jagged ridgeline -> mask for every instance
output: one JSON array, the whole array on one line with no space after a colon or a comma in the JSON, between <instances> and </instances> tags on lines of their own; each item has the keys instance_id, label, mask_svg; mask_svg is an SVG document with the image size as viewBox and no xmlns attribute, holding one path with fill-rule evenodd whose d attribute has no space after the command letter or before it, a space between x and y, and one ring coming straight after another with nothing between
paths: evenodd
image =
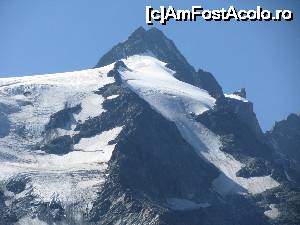
<instances>
[{"instance_id":1,"label":"jagged ridgeline","mask_svg":"<svg viewBox=\"0 0 300 225\"><path fill-rule=\"evenodd\" d=\"M122 224L207 225L300 224L300 197L299 193L300 171L299 161L300 137L300 114L291 114L287 119L277 123L271 131L263 133L253 110L253 104L246 99L246 90L242 89L231 94L225 94L213 75L200 69L194 69L171 41L160 30L137 28L126 41L118 44L102 57L93 69L75 72L0 79L0 225L21 224L80 224L95 225Z\"/></svg>"}]
</instances>

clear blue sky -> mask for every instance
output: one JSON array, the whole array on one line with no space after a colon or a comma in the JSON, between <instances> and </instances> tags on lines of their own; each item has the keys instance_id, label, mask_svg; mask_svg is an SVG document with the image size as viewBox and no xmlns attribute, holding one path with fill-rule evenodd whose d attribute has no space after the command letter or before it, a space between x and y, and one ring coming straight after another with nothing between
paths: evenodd
<instances>
[{"instance_id":1,"label":"clear blue sky","mask_svg":"<svg viewBox=\"0 0 300 225\"><path fill-rule=\"evenodd\" d=\"M240 22L186 22L176 23L172 22L166 26L156 25L159 29L162 29L169 38L173 39L177 46L195 68L200 68L213 73L226 92L231 92L241 87L246 87L249 99L254 102L254 107L263 130L271 128L274 122L282 119L292 112L300 112L300 0L230 1L213 0L209 1L161 1L124 0L115 1L88 0L0 0L0 77L18 76L80 70L93 67L101 56L115 44L126 39L131 32L141 25L147 28L144 11L146 5L159 6L158 2L165 5L172 5L176 8L189 8L193 5L201 5L207 8L218 8L227 7L232 4L238 8L255 8L257 4L268 9L290 9L294 11L295 17L294 22Z\"/></svg>"}]
</instances>

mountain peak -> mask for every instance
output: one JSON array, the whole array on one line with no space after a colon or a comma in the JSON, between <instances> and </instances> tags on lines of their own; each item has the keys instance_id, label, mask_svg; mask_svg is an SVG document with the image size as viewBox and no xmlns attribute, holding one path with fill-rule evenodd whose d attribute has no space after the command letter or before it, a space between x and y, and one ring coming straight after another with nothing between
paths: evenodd
<instances>
[{"instance_id":1,"label":"mountain peak","mask_svg":"<svg viewBox=\"0 0 300 225\"><path fill-rule=\"evenodd\" d=\"M105 66L122 59L135 55L140 55L150 53L154 55L157 59L167 64L167 67L175 71L174 76L178 79L182 81L202 88L208 91L212 96L217 97L223 96L222 89L215 79L209 74L210 78L205 79L208 74L204 73L199 74L199 73L195 71L194 67L190 65L183 55L179 51L173 41L167 38L162 31L154 27L146 31L143 27L140 27L131 34L127 40L116 45L107 53L101 58L95 67L100 67ZM207 79L210 82L206 82Z\"/></svg>"},{"instance_id":2,"label":"mountain peak","mask_svg":"<svg viewBox=\"0 0 300 225\"><path fill-rule=\"evenodd\" d=\"M145 35L147 31L141 26L142 27L137 28L129 37L128 39L132 39L141 38Z\"/></svg>"},{"instance_id":3,"label":"mountain peak","mask_svg":"<svg viewBox=\"0 0 300 225\"><path fill-rule=\"evenodd\" d=\"M107 53L100 59L96 66L97 67L101 67L110 64L114 62L133 55L142 54L149 52L153 53L158 59L167 63L170 63L170 61L176 61L177 65L179 61L187 66L191 67L186 60L181 54L173 42L164 35L162 31L156 28L152 28L146 31L143 27L139 27L131 34L127 40L116 45Z\"/></svg>"},{"instance_id":4,"label":"mountain peak","mask_svg":"<svg viewBox=\"0 0 300 225\"><path fill-rule=\"evenodd\" d=\"M155 27L151 28L147 30L143 27L141 26L139 27L130 35L128 39L143 38L147 37L145 36L157 35L161 35L161 38L166 38L162 31L158 29Z\"/></svg>"}]
</instances>

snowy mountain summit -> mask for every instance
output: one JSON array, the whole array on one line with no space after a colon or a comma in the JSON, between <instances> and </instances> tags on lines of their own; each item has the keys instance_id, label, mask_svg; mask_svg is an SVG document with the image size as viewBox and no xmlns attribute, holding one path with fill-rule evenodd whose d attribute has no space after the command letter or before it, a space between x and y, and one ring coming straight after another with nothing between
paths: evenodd
<instances>
[{"instance_id":1,"label":"snowy mountain summit","mask_svg":"<svg viewBox=\"0 0 300 225\"><path fill-rule=\"evenodd\" d=\"M210 73L193 68L170 40L159 30L155 28L148 30L139 27L126 41L118 44L100 59L95 68L83 71L23 77L0 78L0 224L137 224L227 225L238 224L299 224L300 197L299 192L300 163L292 158L300 147L300 128L289 122L284 121L266 134L262 132L253 109L253 104L247 100L245 88L232 94L224 94L216 79ZM298 121L297 115L291 119Z\"/></svg>"}]
</instances>

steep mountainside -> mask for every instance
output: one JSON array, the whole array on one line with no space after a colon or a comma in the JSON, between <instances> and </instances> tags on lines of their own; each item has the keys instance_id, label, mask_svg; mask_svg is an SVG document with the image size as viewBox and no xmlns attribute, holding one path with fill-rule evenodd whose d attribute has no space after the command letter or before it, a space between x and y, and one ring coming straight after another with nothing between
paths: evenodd
<instances>
[{"instance_id":1,"label":"steep mountainside","mask_svg":"<svg viewBox=\"0 0 300 225\"><path fill-rule=\"evenodd\" d=\"M127 57L135 55L151 55L155 57L161 61L167 63L167 67L171 69L175 72L174 76L178 79L187 83L197 86L206 90L214 97L223 97L223 92L221 87L216 80L211 74L200 69L197 71L190 65L184 57L178 50L173 42L164 35L160 30L153 28L147 31L144 28L140 27L130 35L128 39L124 42L120 43L115 46L98 61L96 67L101 67L112 63L118 60L127 58Z\"/></svg>"},{"instance_id":2,"label":"steep mountainside","mask_svg":"<svg viewBox=\"0 0 300 225\"><path fill-rule=\"evenodd\" d=\"M67 73L0 79L0 225L17 224L135 224L206 225L299 224L299 153L299 115L291 115L287 120L277 123L273 130L265 134L261 130L253 109L253 104L247 100L245 89L225 95L213 75L201 70L196 71L179 52L172 41L166 38L162 32L156 29L145 30L140 27L124 42L117 45L102 57L95 69Z\"/></svg>"},{"instance_id":3,"label":"steep mountainside","mask_svg":"<svg viewBox=\"0 0 300 225\"><path fill-rule=\"evenodd\" d=\"M291 114L286 118L288 119L278 122L277 121L271 131L267 132L267 136L269 139L271 143L277 151L278 153L283 155L287 158L291 159L296 162L294 163L299 163L300 161L300 150L299 152L300 146L300 114Z\"/></svg>"}]
</instances>

